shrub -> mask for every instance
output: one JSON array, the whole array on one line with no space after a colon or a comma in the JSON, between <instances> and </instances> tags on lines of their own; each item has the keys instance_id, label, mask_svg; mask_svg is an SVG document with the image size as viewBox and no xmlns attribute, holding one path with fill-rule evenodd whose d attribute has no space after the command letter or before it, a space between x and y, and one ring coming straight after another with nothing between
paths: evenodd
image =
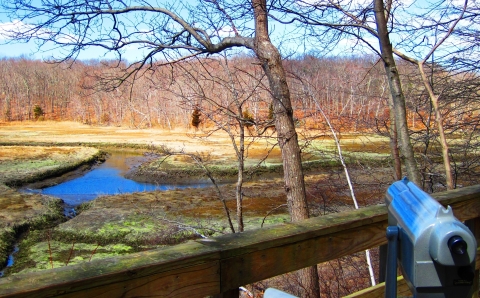
<instances>
[{"instance_id":1,"label":"shrub","mask_svg":"<svg viewBox=\"0 0 480 298\"><path fill-rule=\"evenodd\" d=\"M193 127L198 128L198 127L201 122L201 118L200 120L201 113L199 108L195 108L192 113L192 117L191 124Z\"/></svg>"},{"instance_id":2,"label":"shrub","mask_svg":"<svg viewBox=\"0 0 480 298\"><path fill-rule=\"evenodd\" d=\"M243 117L245 122L245 126L248 127L250 127L254 125L254 118L250 111L248 109L244 111L243 112Z\"/></svg>"},{"instance_id":3,"label":"shrub","mask_svg":"<svg viewBox=\"0 0 480 298\"><path fill-rule=\"evenodd\" d=\"M44 115L44 111L43 110L39 105L35 105L33 109L34 119L36 120L40 120L38 119L42 120Z\"/></svg>"},{"instance_id":4,"label":"shrub","mask_svg":"<svg viewBox=\"0 0 480 298\"><path fill-rule=\"evenodd\" d=\"M274 114L273 103L270 103L269 106L268 114L268 118L269 120L273 120L274 118Z\"/></svg>"}]
</instances>

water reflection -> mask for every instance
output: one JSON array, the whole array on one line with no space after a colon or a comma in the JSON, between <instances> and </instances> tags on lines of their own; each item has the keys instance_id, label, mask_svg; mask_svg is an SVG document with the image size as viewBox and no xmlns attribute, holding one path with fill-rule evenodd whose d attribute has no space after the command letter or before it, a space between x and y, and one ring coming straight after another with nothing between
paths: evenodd
<instances>
[{"instance_id":1,"label":"water reflection","mask_svg":"<svg viewBox=\"0 0 480 298\"><path fill-rule=\"evenodd\" d=\"M54 186L45 188L39 191L43 194L55 196L63 199L66 205L75 206L83 202L92 200L101 195L113 195L117 194L159 190L166 190L178 188L185 188L192 187L197 188L206 186L206 183L180 185L170 184L160 184L142 183L127 179L123 175L130 167L139 162L139 156L126 155L118 153L113 153L103 164L87 173L83 176Z\"/></svg>"}]
</instances>

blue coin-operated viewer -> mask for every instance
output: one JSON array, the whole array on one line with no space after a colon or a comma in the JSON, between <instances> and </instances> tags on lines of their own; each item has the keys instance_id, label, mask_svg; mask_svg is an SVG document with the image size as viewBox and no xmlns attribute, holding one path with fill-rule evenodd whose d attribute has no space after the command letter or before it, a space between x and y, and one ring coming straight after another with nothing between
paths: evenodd
<instances>
[{"instance_id":1,"label":"blue coin-operated viewer","mask_svg":"<svg viewBox=\"0 0 480 298\"><path fill-rule=\"evenodd\" d=\"M459 298L471 295L474 278L474 269L477 245L474 235L464 224L454 217L451 207L445 208L434 199L406 178L393 184L387 189L386 202L388 210L388 222L387 235L388 241L387 264L385 298L396 297L397 285L396 287L397 258L404 277L414 296L419 298L426 297L452 297Z\"/></svg>"}]
</instances>

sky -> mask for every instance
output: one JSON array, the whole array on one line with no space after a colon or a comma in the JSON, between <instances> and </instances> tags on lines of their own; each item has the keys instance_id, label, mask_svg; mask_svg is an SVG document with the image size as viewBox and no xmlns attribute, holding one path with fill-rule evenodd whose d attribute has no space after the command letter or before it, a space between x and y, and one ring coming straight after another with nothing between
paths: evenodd
<instances>
[{"instance_id":1,"label":"sky","mask_svg":"<svg viewBox=\"0 0 480 298\"><path fill-rule=\"evenodd\" d=\"M58 57L65 51L60 49L55 49L54 45L51 43L44 46L39 50L36 42L32 40L27 43L19 43L8 38L5 34L4 28L12 28L13 26L12 22L8 21L0 13L0 58L26 57L30 59L47 60L51 59L53 55ZM99 60L110 59L115 59L115 56L95 48L89 48L81 53L79 57L80 60L101 59ZM134 59L138 56L138 52L132 50L132 53L127 53L127 57L130 59Z\"/></svg>"},{"instance_id":2,"label":"sky","mask_svg":"<svg viewBox=\"0 0 480 298\"><path fill-rule=\"evenodd\" d=\"M0 58L5 57L17 57L24 56L33 59L50 59L53 55L57 57L64 55L66 50L57 49L53 48L53 44L48 44L39 51L34 41L26 43L16 43L7 38L5 30L17 26L26 25L18 21L12 23L7 17L5 13L0 10ZM87 50L82 51L78 59L83 60L98 59L102 60L109 59L117 59L113 53L107 53L98 48L88 48ZM358 54L362 52L352 52L352 48L355 43L355 40L343 39L339 43L330 54L335 55L342 54L347 55ZM315 50L314 45L301 45L289 44L287 40L284 45L287 52L298 53L303 53ZM130 61L134 61L144 56L142 50L135 47L125 50L124 57ZM288 32L289 28L283 28L277 27L276 34L288 36L283 32ZM372 38L370 42L374 45L379 43ZM226 28L224 34L233 33ZM285 56L291 53L281 53ZM415 3L409 0L405 0L406 2ZM455 2L461 1L459 0L452 0ZM354 0L357 1L366 1L364 0ZM368 49L365 53L369 53Z\"/></svg>"},{"instance_id":3,"label":"sky","mask_svg":"<svg viewBox=\"0 0 480 298\"><path fill-rule=\"evenodd\" d=\"M6 19L4 15L0 13L0 57L13 57L24 56L31 57L35 48L33 41L28 44L17 44L19 43L3 44L9 40L4 34L4 30L10 28L10 22Z\"/></svg>"},{"instance_id":4,"label":"sky","mask_svg":"<svg viewBox=\"0 0 480 298\"><path fill-rule=\"evenodd\" d=\"M30 59L39 60L50 60L54 54L57 58L61 51L59 50L44 48L39 50L33 41L26 44L22 43L18 43L0 44L0 58L6 58L25 57ZM114 55L110 53L110 54L99 51L98 49L91 48L82 52L79 57L80 60L90 60L94 59L105 60L115 59ZM127 53L126 57L130 60L138 56L134 52L129 55Z\"/></svg>"},{"instance_id":5,"label":"sky","mask_svg":"<svg viewBox=\"0 0 480 298\"><path fill-rule=\"evenodd\" d=\"M7 30L15 28L20 28L26 25L20 21L16 20L12 22L7 17L4 12L0 11L0 58L26 57L30 59L49 60L53 57L63 57L67 50L56 47L52 42L44 45L39 49L37 42L38 41L32 40L27 43L20 43L8 37ZM116 56L112 53L104 51L99 48L90 47L82 51L77 59L84 60L89 60L94 59L103 60L116 59ZM136 49L131 49L125 52L125 58L129 60L137 59L142 56L140 50Z\"/></svg>"},{"instance_id":6,"label":"sky","mask_svg":"<svg viewBox=\"0 0 480 298\"><path fill-rule=\"evenodd\" d=\"M48 60L53 56L57 57L62 56L62 50L53 48L53 43L45 45L39 50L34 41L26 43L17 43L8 38L6 30L26 25L19 21L10 21L7 17L5 13L0 10L0 58L5 57L18 57L23 56L32 59ZM272 35L276 34L283 39L283 47L284 51L283 55L288 56L293 53L300 54L314 50L311 45L298 45L291 41L286 40L288 28L283 28L277 23L272 31ZM108 59L117 59L113 53L107 53L98 48L92 48L82 51L78 59L83 60L97 59L101 60ZM135 61L142 57L142 50L137 48L132 48L124 52L124 57L129 61ZM347 49L351 48L351 44L349 40L344 40L339 44L346 47L343 49L338 49L340 53L348 51ZM228 28L224 28L220 33L226 35L233 35L233 31Z\"/></svg>"}]
</instances>

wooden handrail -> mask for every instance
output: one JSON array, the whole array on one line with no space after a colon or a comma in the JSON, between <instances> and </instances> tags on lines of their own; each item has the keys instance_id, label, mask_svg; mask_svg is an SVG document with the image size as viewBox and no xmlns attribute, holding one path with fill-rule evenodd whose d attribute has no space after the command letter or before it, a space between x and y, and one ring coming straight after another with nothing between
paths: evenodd
<instances>
[{"instance_id":1,"label":"wooden handrail","mask_svg":"<svg viewBox=\"0 0 480 298\"><path fill-rule=\"evenodd\" d=\"M387 224L387 213L384 205L377 205L357 210L318 217L295 223L287 223L237 234L230 234L204 240L192 241L179 245L69 266L54 269L16 275L0 279L0 297L134 297L138 296L161 297L203 297L226 292L244 285L351 254L386 243L385 232ZM463 221L480 217L480 185L432 195L445 205L451 205L457 218Z\"/></svg>"}]
</instances>

